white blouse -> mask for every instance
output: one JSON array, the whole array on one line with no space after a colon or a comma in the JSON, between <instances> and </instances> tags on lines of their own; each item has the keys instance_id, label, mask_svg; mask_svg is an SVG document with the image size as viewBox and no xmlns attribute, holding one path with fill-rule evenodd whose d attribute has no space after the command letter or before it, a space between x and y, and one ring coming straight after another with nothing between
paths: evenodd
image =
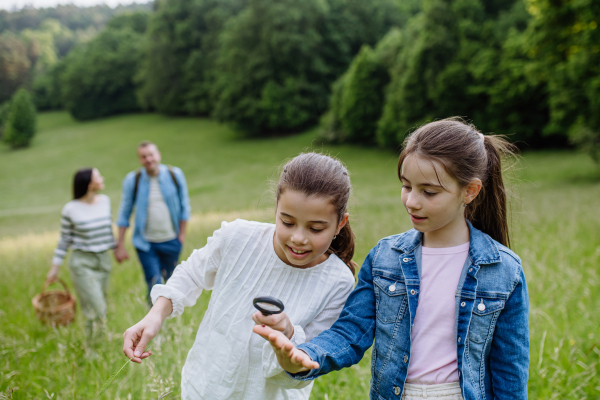
<instances>
[{"instance_id":1,"label":"white blouse","mask_svg":"<svg viewBox=\"0 0 600 400\"><path fill-rule=\"evenodd\" d=\"M333 254L324 262L308 269L291 267L279 259L273 246L275 225L241 220L228 223L224 221L202 249L194 250L190 257L179 265L166 285L155 285L150 293L154 303L159 296L171 299L173 304L172 317L180 315L185 307L194 305L203 290L213 290L208 308L201 323L193 346L188 355L182 374L182 399L226 399L263 400L276 399L305 400L309 398L312 382L292 380L281 368L269 343L252 331L254 323L251 317L256 310L251 303L254 298L260 296L272 296L281 300L295 330L292 342L296 345L306 342L330 327L338 317L355 283L354 277L346 264Z\"/></svg>"}]
</instances>

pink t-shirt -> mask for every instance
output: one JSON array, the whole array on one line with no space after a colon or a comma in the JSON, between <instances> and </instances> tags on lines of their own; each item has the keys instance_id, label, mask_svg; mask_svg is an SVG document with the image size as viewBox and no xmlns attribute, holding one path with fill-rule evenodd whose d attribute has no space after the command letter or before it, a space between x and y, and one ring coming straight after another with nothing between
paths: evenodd
<instances>
[{"instance_id":1,"label":"pink t-shirt","mask_svg":"<svg viewBox=\"0 0 600 400\"><path fill-rule=\"evenodd\" d=\"M461 245L447 248L432 248L422 247L421 280L418 306L411 334L411 355L406 382L421 384L438 384L459 382L457 359L457 345L455 339L455 295L462 270L468 254L470 242Z\"/></svg>"}]
</instances>

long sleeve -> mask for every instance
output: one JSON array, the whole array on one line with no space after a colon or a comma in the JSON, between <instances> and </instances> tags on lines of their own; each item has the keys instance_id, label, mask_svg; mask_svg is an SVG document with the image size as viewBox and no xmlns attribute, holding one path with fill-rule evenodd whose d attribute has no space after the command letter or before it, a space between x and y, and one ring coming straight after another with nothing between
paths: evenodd
<instances>
[{"instance_id":1,"label":"long sleeve","mask_svg":"<svg viewBox=\"0 0 600 400\"><path fill-rule=\"evenodd\" d=\"M315 361L319 363L320 368L301 374L288 374L296 379L311 380L335 370L339 370L357 363L361 360L365 352L373 343L375 331L375 303L372 273L372 263L378 248L374 247L368 255L359 272L357 285L350 295L338 319L330 329L326 330L310 341L297 347L304 351Z\"/></svg>"},{"instance_id":2,"label":"long sleeve","mask_svg":"<svg viewBox=\"0 0 600 400\"><path fill-rule=\"evenodd\" d=\"M65 209L64 208L61 214L60 231L60 238L57 246L54 252L52 263L56 265L62 265L63 262L69 248L73 242L73 224Z\"/></svg>"},{"instance_id":3,"label":"long sleeve","mask_svg":"<svg viewBox=\"0 0 600 400\"><path fill-rule=\"evenodd\" d=\"M135 178L135 172L129 172L123 180L122 184L121 199L120 205L118 213L117 224L118 227L129 227L129 219L131 215L133 208L133 189Z\"/></svg>"},{"instance_id":4,"label":"long sleeve","mask_svg":"<svg viewBox=\"0 0 600 400\"><path fill-rule=\"evenodd\" d=\"M220 229L215 231L212 237L208 238L207 245L200 249L194 250L188 259L177 266L172 276L168 281L166 285L155 285L150 293L153 303L161 296L172 300L173 306L173 313L167 318L172 318L178 316L183 313L184 307L193 306L203 290L212 290L215 280L216 274L220 265L223 253L226 248L230 238L227 222L223 222Z\"/></svg>"},{"instance_id":5,"label":"long sleeve","mask_svg":"<svg viewBox=\"0 0 600 400\"><path fill-rule=\"evenodd\" d=\"M527 288L524 273L520 268L517 283L497 321L490 352L490 368L493 392L496 399L527 399L527 387L529 364L529 334L528 313L529 305Z\"/></svg>"},{"instance_id":6,"label":"long sleeve","mask_svg":"<svg viewBox=\"0 0 600 400\"><path fill-rule=\"evenodd\" d=\"M347 280L339 284L338 289L329 301L327 307L322 310L316 317L303 328L298 325L294 325L294 334L291 339L294 346L298 346L307 342L314 338L322 332L330 328L338 318L348 298L354 287L354 280ZM278 362L275 354L269 342L267 340L263 346L263 373L268 382L275 384L286 389L297 388L302 388L309 385L310 381L301 381L291 378L281 367Z\"/></svg>"},{"instance_id":7,"label":"long sleeve","mask_svg":"<svg viewBox=\"0 0 600 400\"><path fill-rule=\"evenodd\" d=\"M184 221L189 220L191 211L189 196L186 179L184 173L178 168L173 168L173 170L177 179L179 191L178 196L180 203L180 213L179 220Z\"/></svg>"}]
</instances>

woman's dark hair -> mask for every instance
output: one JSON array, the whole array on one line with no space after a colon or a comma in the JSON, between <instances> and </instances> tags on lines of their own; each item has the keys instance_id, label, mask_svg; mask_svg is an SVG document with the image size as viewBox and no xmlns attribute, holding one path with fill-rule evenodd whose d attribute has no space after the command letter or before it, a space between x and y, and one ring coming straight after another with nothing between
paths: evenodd
<instances>
[{"instance_id":1,"label":"woman's dark hair","mask_svg":"<svg viewBox=\"0 0 600 400\"><path fill-rule=\"evenodd\" d=\"M465 187L473 179L477 178L481 180L483 185L479 194L471 203L466 206L465 216L474 226L505 246L510 246L510 242L507 215L507 197L502 175L502 156L514 156L517 147L508 142L504 137L496 135L484 135L478 131L476 127L463 121L459 118L449 118L424 125L409 135L405 141L404 146L399 158L398 169L398 176L401 176L402 165L407 156L413 153L426 160L439 162L450 176L457 180L461 187Z\"/></svg>"},{"instance_id":2,"label":"woman's dark hair","mask_svg":"<svg viewBox=\"0 0 600 400\"><path fill-rule=\"evenodd\" d=\"M276 198L278 202L281 195L287 190L294 190L310 196L316 196L329 199L334 206L340 222L346 212L351 191L351 186L349 174L347 170L340 161L326 155L311 152L301 154L285 164L276 188ZM357 264L352 261L355 247L355 237L348 221L331 244L328 253L334 253L347 265L354 275Z\"/></svg>"},{"instance_id":3,"label":"woman's dark hair","mask_svg":"<svg viewBox=\"0 0 600 400\"><path fill-rule=\"evenodd\" d=\"M73 187L73 198L78 199L82 197L87 193L89 185L92 179L93 168L84 168L77 171L74 176Z\"/></svg>"}]
</instances>

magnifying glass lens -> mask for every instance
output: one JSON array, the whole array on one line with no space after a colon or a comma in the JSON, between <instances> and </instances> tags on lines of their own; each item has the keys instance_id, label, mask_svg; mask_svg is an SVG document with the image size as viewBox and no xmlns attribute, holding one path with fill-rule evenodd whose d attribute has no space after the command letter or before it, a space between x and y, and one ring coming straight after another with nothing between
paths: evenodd
<instances>
[{"instance_id":1,"label":"magnifying glass lens","mask_svg":"<svg viewBox=\"0 0 600 400\"><path fill-rule=\"evenodd\" d=\"M268 303L260 302L256 304L261 307L261 308L270 312L275 312L280 311L280 308L278 306Z\"/></svg>"},{"instance_id":2,"label":"magnifying glass lens","mask_svg":"<svg viewBox=\"0 0 600 400\"><path fill-rule=\"evenodd\" d=\"M279 313L283 312L284 308L284 304L279 300L273 297L267 296L260 297L254 298L253 303L254 306L265 315L279 314Z\"/></svg>"}]
</instances>

